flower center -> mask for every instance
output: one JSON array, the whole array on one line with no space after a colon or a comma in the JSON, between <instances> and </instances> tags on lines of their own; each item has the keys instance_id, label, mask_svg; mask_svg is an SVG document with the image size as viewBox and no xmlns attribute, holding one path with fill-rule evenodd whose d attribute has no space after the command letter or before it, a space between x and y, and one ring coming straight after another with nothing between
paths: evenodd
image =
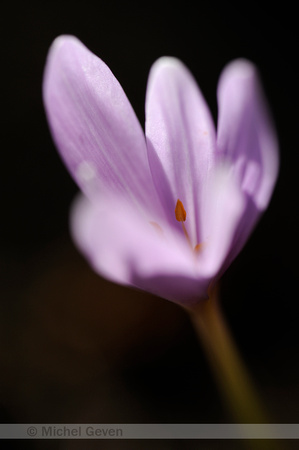
<instances>
[{"instance_id":1,"label":"flower center","mask_svg":"<svg viewBox=\"0 0 299 450\"><path fill-rule=\"evenodd\" d=\"M192 243L184 223L186 220L187 215L185 210L183 204L180 199L178 199L176 204L175 211L175 216L177 221L181 222L183 231L190 247L195 253L199 253L202 247L202 244L197 244L193 249Z\"/></svg>"}]
</instances>

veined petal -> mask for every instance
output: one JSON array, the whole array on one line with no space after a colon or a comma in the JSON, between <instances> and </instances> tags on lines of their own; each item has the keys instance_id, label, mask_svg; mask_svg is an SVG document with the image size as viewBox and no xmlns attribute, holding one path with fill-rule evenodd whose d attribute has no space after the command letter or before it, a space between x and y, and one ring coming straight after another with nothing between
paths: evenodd
<instances>
[{"instance_id":1,"label":"veined petal","mask_svg":"<svg viewBox=\"0 0 299 450\"><path fill-rule=\"evenodd\" d=\"M227 160L237 177L239 185L246 198L246 205L243 216L236 231L232 248L226 262L227 267L245 244L262 211L267 207L277 178L279 165L278 142L267 105L261 87L257 70L253 64L245 60L236 60L228 65L223 71L219 81L218 90L218 103L219 113L217 137L218 158Z\"/></svg>"},{"instance_id":2,"label":"veined petal","mask_svg":"<svg viewBox=\"0 0 299 450\"><path fill-rule=\"evenodd\" d=\"M160 59L153 65L149 77L146 100L146 132L149 160L154 181L170 223L174 226L179 226L174 219L174 210L177 199L181 200L187 213L186 227L192 242L194 246L200 239L200 232L198 219L199 215L198 207L201 189L208 177L213 164L213 157L215 146L215 128L208 107L194 79L186 67L178 59L165 57Z\"/></svg>"},{"instance_id":3,"label":"veined petal","mask_svg":"<svg viewBox=\"0 0 299 450\"><path fill-rule=\"evenodd\" d=\"M61 36L54 41L49 53L44 76L43 93L46 111L54 139L63 159L74 178L85 194L90 197L96 197L99 193L112 192L132 199L149 208L156 204L156 195L148 163L144 134L133 110L122 88L108 67L76 38L71 36Z\"/></svg>"},{"instance_id":4,"label":"veined petal","mask_svg":"<svg viewBox=\"0 0 299 450\"><path fill-rule=\"evenodd\" d=\"M139 288L181 304L193 304L206 297L210 279L198 275L196 267L196 260L185 240L180 234L167 229L167 224L147 222L142 215L138 214L135 209L116 198L102 199L100 204L91 203L85 198L80 196L73 205L71 217L71 226L73 237L79 248L85 255L96 272L114 282Z\"/></svg>"}]
</instances>

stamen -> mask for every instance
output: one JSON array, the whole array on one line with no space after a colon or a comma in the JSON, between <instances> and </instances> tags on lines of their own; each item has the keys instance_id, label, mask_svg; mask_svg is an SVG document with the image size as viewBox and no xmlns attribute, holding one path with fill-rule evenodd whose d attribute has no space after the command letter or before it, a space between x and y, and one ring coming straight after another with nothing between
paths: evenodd
<instances>
[{"instance_id":1,"label":"stamen","mask_svg":"<svg viewBox=\"0 0 299 450\"><path fill-rule=\"evenodd\" d=\"M186 212L182 203L178 198L176 205L175 210L175 212L176 220L180 222L181 222L184 233L189 245L193 251L193 249L192 244L184 223L186 220Z\"/></svg>"},{"instance_id":2,"label":"stamen","mask_svg":"<svg viewBox=\"0 0 299 450\"><path fill-rule=\"evenodd\" d=\"M184 208L183 204L180 199L178 199L176 204L175 211L176 220L180 222L181 222L183 231L190 247L192 251L196 254L200 252L202 248L202 244L201 243L197 244L193 249L192 243L187 231L184 223L186 220L186 212Z\"/></svg>"},{"instance_id":3,"label":"stamen","mask_svg":"<svg viewBox=\"0 0 299 450\"><path fill-rule=\"evenodd\" d=\"M176 205L175 210L176 221L182 222L186 221L186 212L182 203L178 198Z\"/></svg>"},{"instance_id":4,"label":"stamen","mask_svg":"<svg viewBox=\"0 0 299 450\"><path fill-rule=\"evenodd\" d=\"M182 227L186 238L192 250L192 244L189 236L185 226L183 222L180 223L182 223Z\"/></svg>"}]
</instances>

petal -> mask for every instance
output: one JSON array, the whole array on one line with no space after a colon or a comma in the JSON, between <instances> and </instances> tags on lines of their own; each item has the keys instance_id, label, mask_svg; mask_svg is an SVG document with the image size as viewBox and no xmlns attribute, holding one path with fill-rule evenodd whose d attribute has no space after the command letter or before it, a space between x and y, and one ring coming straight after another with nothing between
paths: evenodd
<instances>
[{"instance_id":1,"label":"petal","mask_svg":"<svg viewBox=\"0 0 299 450\"><path fill-rule=\"evenodd\" d=\"M277 138L263 93L255 66L246 60L236 60L228 65L224 70L220 78L218 88L218 99L219 113L217 143L217 148L220 159L224 159L230 162L239 184L246 197L246 205L243 216L236 231L231 251L226 262L227 267L244 245L262 212L268 205L277 179L279 164L279 159Z\"/></svg>"},{"instance_id":2,"label":"petal","mask_svg":"<svg viewBox=\"0 0 299 450\"><path fill-rule=\"evenodd\" d=\"M191 304L197 302L206 295L210 279L197 275L196 260L190 249L180 234L168 232L166 223L152 224L146 221L134 209L115 198L106 199L99 204L91 203L85 198L80 196L74 204L71 216L71 226L73 237L79 248L85 255L96 272L112 281L122 284L136 287L172 301L183 304Z\"/></svg>"},{"instance_id":3,"label":"petal","mask_svg":"<svg viewBox=\"0 0 299 450\"><path fill-rule=\"evenodd\" d=\"M71 36L61 36L54 41L49 53L44 76L43 89L44 102L48 118L55 142L69 170L81 189L90 197L95 197L100 192L114 192L131 198L148 207L156 203L156 195L148 163L144 134L133 110L122 88L108 67L97 57L93 54L77 39Z\"/></svg>"},{"instance_id":4,"label":"petal","mask_svg":"<svg viewBox=\"0 0 299 450\"><path fill-rule=\"evenodd\" d=\"M193 77L184 65L177 59L165 57L160 59L153 65L149 77L146 100L146 131L149 159L155 185L168 217L169 223L178 226L175 222L174 210L178 197L182 202L187 213L186 227L195 246L200 237L198 218L198 209L201 187L206 181L213 164L213 155L215 147L215 128L208 107Z\"/></svg>"},{"instance_id":5,"label":"petal","mask_svg":"<svg viewBox=\"0 0 299 450\"><path fill-rule=\"evenodd\" d=\"M218 165L214 170L205 187L204 193L201 204L201 225L203 240L201 243L201 251L199 255L199 268L200 272L203 276L212 278L218 275L233 245L235 233L243 216L246 203L245 197L239 188L234 175L229 166L222 165Z\"/></svg>"},{"instance_id":6,"label":"petal","mask_svg":"<svg viewBox=\"0 0 299 450\"><path fill-rule=\"evenodd\" d=\"M277 139L260 83L258 74L254 65L245 60L236 60L228 65L224 70L220 78L218 88L218 98L219 114L217 140L217 147L219 154L232 162L239 180L242 190L250 196L259 210L264 210L268 204L277 178L279 163Z\"/></svg>"}]
</instances>

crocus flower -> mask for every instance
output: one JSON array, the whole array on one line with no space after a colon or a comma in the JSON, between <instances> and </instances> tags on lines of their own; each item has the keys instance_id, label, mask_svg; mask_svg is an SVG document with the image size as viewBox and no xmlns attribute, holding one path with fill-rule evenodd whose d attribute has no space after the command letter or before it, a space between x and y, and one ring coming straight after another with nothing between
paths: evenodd
<instances>
[{"instance_id":1,"label":"crocus flower","mask_svg":"<svg viewBox=\"0 0 299 450\"><path fill-rule=\"evenodd\" d=\"M236 60L229 64L221 75L217 91L219 112L217 133L208 107L193 77L181 61L170 57L161 57L151 68L147 87L145 135L122 88L108 67L76 38L71 36L61 36L54 41L47 59L43 87L44 102L51 131L57 147L67 167L83 193L73 206L71 217L71 228L75 241L97 273L115 282L139 288L184 305L191 305L207 297L208 289L223 273L243 247L259 217L268 205L278 173L278 153L276 137L263 95L255 66L247 60Z\"/></svg>"}]
</instances>

